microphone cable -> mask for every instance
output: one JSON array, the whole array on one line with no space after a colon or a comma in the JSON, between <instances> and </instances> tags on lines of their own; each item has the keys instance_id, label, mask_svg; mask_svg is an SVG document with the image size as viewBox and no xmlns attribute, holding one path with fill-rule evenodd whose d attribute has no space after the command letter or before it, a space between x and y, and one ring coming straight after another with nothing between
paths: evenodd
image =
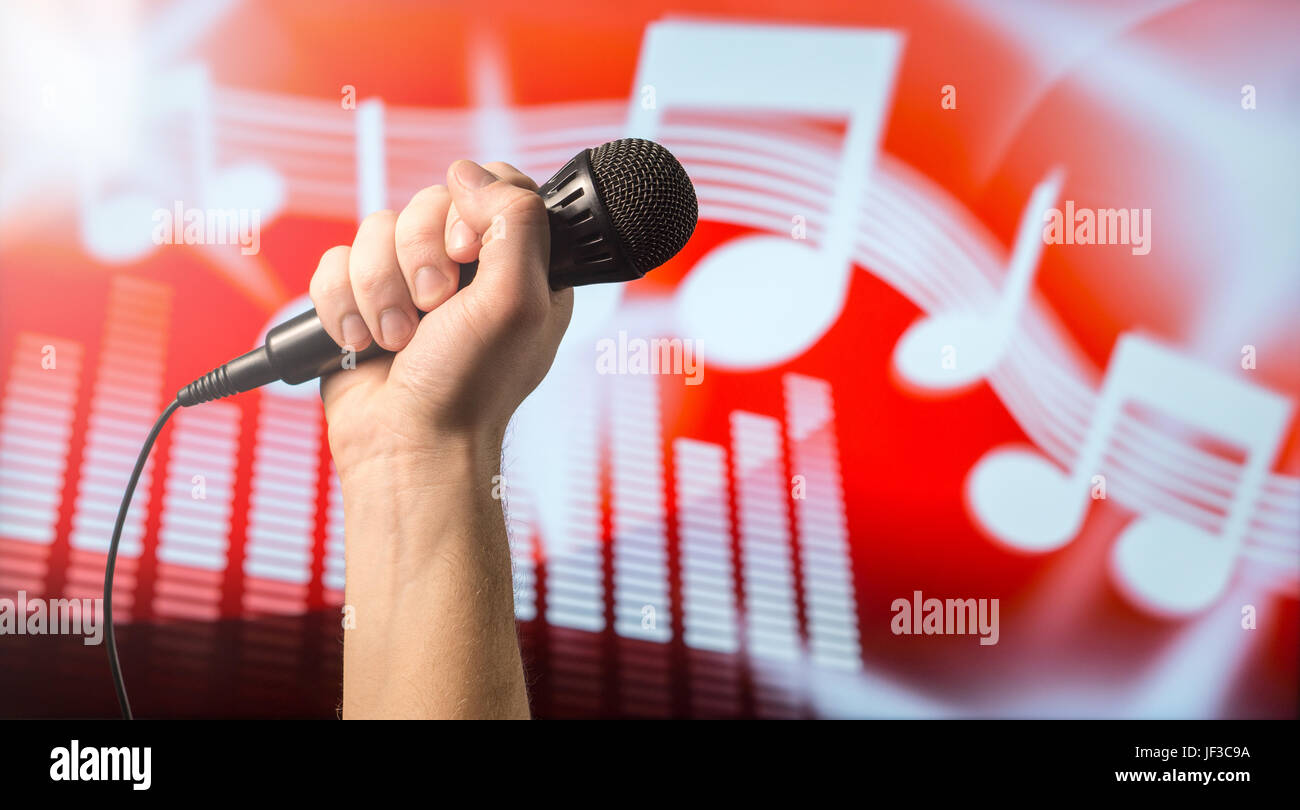
<instances>
[{"instance_id":1,"label":"microphone cable","mask_svg":"<svg viewBox=\"0 0 1300 810\"><path fill-rule=\"evenodd\" d=\"M106 560L104 592L104 618L106 625L107 646L110 668L117 699L124 719L130 721L133 717L121 670L114 630L112 614L112 589L117 552L130 504L139 479L155 442L162 429L169 419L181 406L180 400L174 399L163 412L153 426L142 447L124 494L118 513Z\"/></svg>"}]
</instances>

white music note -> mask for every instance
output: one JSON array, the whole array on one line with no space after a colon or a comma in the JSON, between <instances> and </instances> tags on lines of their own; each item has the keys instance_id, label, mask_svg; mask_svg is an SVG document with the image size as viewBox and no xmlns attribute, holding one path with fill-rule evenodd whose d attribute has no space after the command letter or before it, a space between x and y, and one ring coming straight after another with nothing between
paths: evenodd
<instances>
[{"instance_id":1,"label":"white music note","mask_svg":"<svg viewBox=\"0 0 1300 810\"><path fill-rule=\"evenodd\" d=\"M105 179L92 175L82 183L80 207L82 243L91 254L105 261L124 262L139 259L156 247L152 232L153 214L160 208L170 208L176 199L185 198L194 207L219 210L245 209L258 211L261 224L266 224L282 210L287 195L284 179L265 163L250 161L218 169L213 121L214 98L210 73L204 64L190 64L154 78L156 84L146 95L150 105L141 116L150 133L132 162L138 169L123 181L124 190L104 194ZM159 140L177 114L184 120L187 135L184 152L192 174L188 183L175 180L180 173L157 156L168 151Z\"/></svg>"},{"instance_id":2,"label":"white music note","mask_svg":"<svg viewBox=\"0 0 1300 810\"><path fill-rule=\"evenodd\" d=\"M1092 477L1100 473L1125 405L1136 405L1236 448L1244 457L1220 530L1211 532L1168 514L1144 514L1123 530L1114 548L1110 567L1120 589L1149 612L1174 616L1186 615L1209 606L1225 587L1239 557L1252 551L1244 547L1249 520L1283 437L1292 410L1288 399L1203 365L1138 335L1122 335L1113 353L1083 447L1067 474L1036 452L1020 449L995 449L979 460L967 478L968 503L978 523L1002 543L1023 551L1045 552L1060 548L1077 535L1087 511Z\"/></svg>"},{"instance_id":3,"label":"white music note","mask_svg":"<svg viewBox=\"0 0 1300 810\"><path fill-rule=\"evenodd\" d=\"M257 209L264 223L274 218L283 207L285 196L284 180L265 163L248 161L228 166L218 166L213 116L215 101L210 73L205 65L192 65L178 73L174 80L176 86L172 90L191 119L193 159L197 176L196 192L203 207L215 209Z\"/></svg>"},{"instance_id":4,"label":"white music note","mask_svg":"<svg viewBox=\"0 0 1300 810\"><path fill-rule=\"evenodd\" d=\"M710 362L733 368L760 368L782 363L811 347L840 316L848 289L857 221L892 87L901 46L898 36L892 32L812 27L670 21L649 25L645 35L629 117L630 135L655 139L665 108L734 112L770 111L813 117L843 116L848 120L831 200L827 206L818 248L790 236L752 235L730 241L702 259L680 287L677 303L680 330L707 344ZM690 156L683 163L691 171Z\"/></svg>"},{"instance_id":5,"label":"white music note","mask_svg":"<svg viewBox=\"0 0 1300 810\"><path fill-rule=\"evenodd\" d=\"M1057 201L1063 181L1063 174L1058 170L1051 173L1034 188L1020 221L1005 283L996 303L991 310L979 312L946 312L921 318L911 325L896 345L893 357L894 367L905 382L930 391L955 391L986 378L1003 356L1029 295L1033 277L1043 251L1042 226L1045 212Z\"/></svg>"}]
</instances>

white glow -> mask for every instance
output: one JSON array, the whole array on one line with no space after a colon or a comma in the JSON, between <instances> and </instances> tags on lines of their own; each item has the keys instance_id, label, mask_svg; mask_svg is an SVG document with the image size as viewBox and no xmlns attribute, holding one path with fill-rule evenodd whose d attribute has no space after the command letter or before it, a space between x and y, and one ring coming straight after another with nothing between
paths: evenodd
<instances>
[{"instance_id":1,"label":"white glow","mask_svg":"<svg viewBox=\"0 0 1300 810\"><path fill-rule=\"evenodd\" d=\"M138 59L132 46L137 19L133 3L96 3L78 6L76 13L59 14L58 8L27 4L6 4L0 26L0 71L3 75L8 114L0 138L7 161L44 163L56 168L80 168L100 177L123 168L131 156L136 124Z\"/></svg>"}]
</instances>

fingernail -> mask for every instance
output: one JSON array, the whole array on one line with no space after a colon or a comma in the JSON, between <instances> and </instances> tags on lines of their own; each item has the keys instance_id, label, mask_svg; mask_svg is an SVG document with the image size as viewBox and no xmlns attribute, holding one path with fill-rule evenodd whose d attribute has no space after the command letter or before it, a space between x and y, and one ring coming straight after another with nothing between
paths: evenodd
<instances>
[{"instance_id":1,"label":"fingernail","mask_svg":"<svg viewBox=\"0 0 1300 810\"><path fill-rule=\"evenodd\" d=\"M455 176L462 186L469 189L476 189L481 188L498 179L495 175L472 161L462 160L457 163L455 169Z\"/></svg>"},{"instance_id":2,"label":"fingernail","mask_svg":"<svg viewBox=\"0 0 1300 810\"><path fill-rule=\"evenodd\" d=\"M360 315L355 313L349 313L343 317L341 327L345 343L355 348L365 342L369 333L364 321Z\"/></svg>"},{"instance_id":3,"label":"fingernail","mask_svg":"<svg viewBox=\"0 0 1300 810\"><path fill-rule=\"evenodd\" d=\"M479 237L472 228L463 220L459 220L452 226L450 249L457 250L466 247L474 242Z\"/></svg>"},{"instance_id":4,"label":"fingernail","mask_svg":"<svg viewBox=\"0 0 1300 810\"><path fill-rule=\"evenodd\" d=\"M412 326L410 318L402 310L390 308L381 312L380 323L380 328L386 344L395 345L404 341L410 333Z\"/></svg>"},{"instance_id":5,"label":"fingernail","mask_svg":"<svg viewBox=\"0 0 1300 810\"><path fill-rule=\"evenodd\" d=\"M434 306L437 302L443 287L444 277L432 267L421 267L416 273L414 280L416 295L422 308Z\"/></svg>"}]
</instances>

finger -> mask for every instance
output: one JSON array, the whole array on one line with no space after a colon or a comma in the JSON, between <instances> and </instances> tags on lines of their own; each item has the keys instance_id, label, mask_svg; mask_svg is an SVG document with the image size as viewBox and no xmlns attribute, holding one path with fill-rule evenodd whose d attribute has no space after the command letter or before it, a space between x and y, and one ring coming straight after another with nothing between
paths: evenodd
<instances>
[{"instance_id":1,"label":"finger","mask_svg":"<svg viewBox=\"0 0 1300 810\"><path fill-rule=\"evenodd\" d=\"M456 292L459 284L459 264L448 257L445 245L445 224L451 204L450 193L444 185L434 185L418 191L398 216L395 227L395 237L397 258L410 295L419 309L428 312L440 305Z\"/></svg>"},{"instance_id":2,"label":"finger","mask_svg":"<svg viewBox=\"0 0 1300 810\"><path fill-rule=\"evenodd\" d=\"M349 258L349 276L356 304L371 334L382 347L391 351L398 351L408 343L418 321L417 312L398 261L395 243L395 230L397 214L391 211L380 211L366 217L359 228Z\"/></svg>"},{"instance_id":3,"label":"finger","mask_svg":"<svg viewBox=\"0 0 1300 810\"><path fill-rule=\"evenodd\" d=\"M369 345L371 338L354 298L349 277L349 257L352 249L347 246L337 246L325 251L309 284L309 293L322 325L333 340L340 346L349 346L358 351Z\"/></svg>"},{"instance_id":4,"label":"finger","mask_svg":"<svg viewBox=\"0 0 1300 810\"><path fill-rule=\"evenodd\" d=\"M457 207L453 196L447 219L444 233L446 250L449 256L458 263L466 263L476 261L478 256L480 232L464 221ZM449 168L448 175L450 184L451 173Z\"/></svg>"},{"instance_id":5,"label":"finger","mask_svg":"<svg viewBox=\"0 0 1300 810\"><path fill-rule=\"evenodd\" d=\"M462 220L454 204L452 204L447 215L446 238L449 253L458 262L464 263L477 260L481 234ZM505 182L538 193L539 186L528 176L511 164L499 161L484 164L483 168Z\"/></svg>"},{"instance_id":6,"label":"finger","mask_svg":"<svg viewBox=\"0 0 1300 810\"><path fill-rule=\"evenodd\" d=\"M533 179L514 166L508 163L498 161L485 164L482 166L496 176L513 185L528 189L536 193L540 191L539 187Z\"/></svg>"},{"instance_id":7,"label":"finger","mask_svg":"<svg viewBox=\"0 0 1300 810\"><path fill-rule=\"evenodd\" d=\"M544 202L535 191L507 182L473 162L462 159L448 169L448 185L459 221L455 228L467 227L475 236L475 241L466 247L454 230L449 234L448 253L458 261L481 260L475 284L481 279L490 286L525 291L534 296L546 289L547 269L549 257L549 226Z\"/></svg>"}]
</instances>

